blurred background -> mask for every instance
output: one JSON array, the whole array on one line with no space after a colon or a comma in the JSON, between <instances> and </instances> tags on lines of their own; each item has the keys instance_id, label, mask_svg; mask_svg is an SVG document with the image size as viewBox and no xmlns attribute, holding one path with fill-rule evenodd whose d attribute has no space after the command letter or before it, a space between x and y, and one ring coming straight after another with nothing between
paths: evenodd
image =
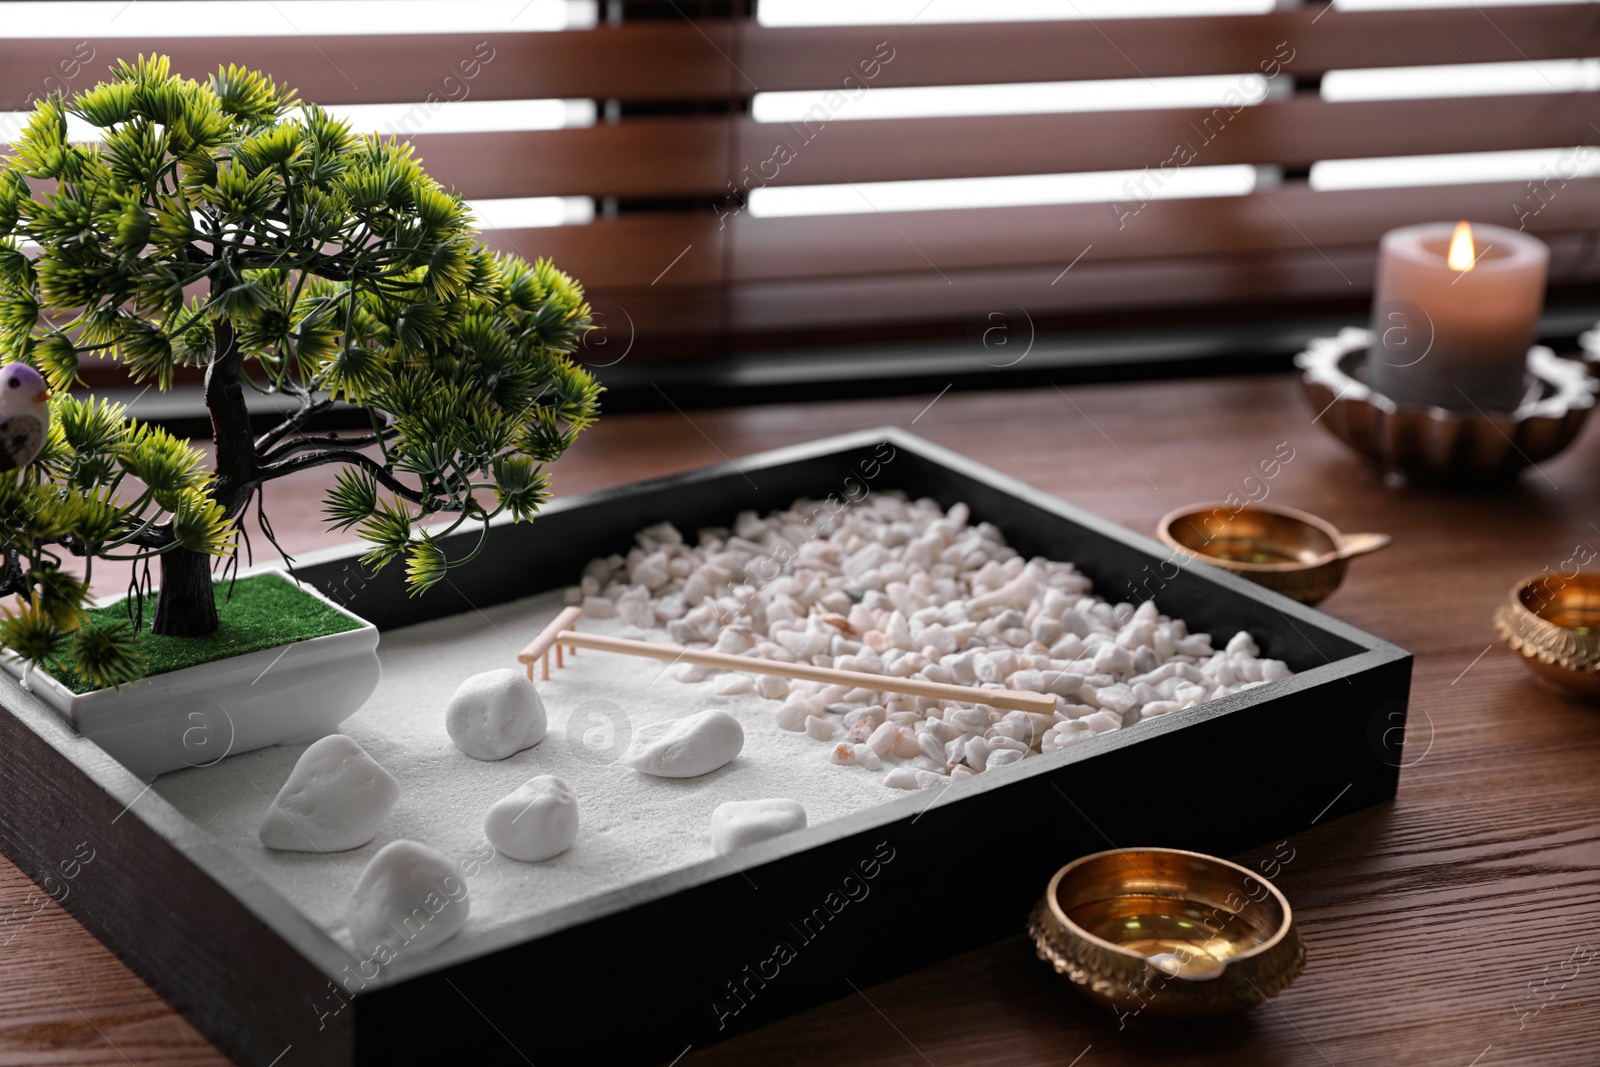
<instances>
[{"instance_id":1,"label":"blurred background","mask_svg":"<svg viewBox=\"0 0 1600 1067\"><path fill-rule=\"evenodd\" d=\"M471 201L487 243L531 257L548 256L585 283L599 324L579 355L609 386L608 411L1145 376L1285 369L1306 339L1368 318L1377 239L1388 229L1417 221L1469 218L1537 233L1553 249L1544 338L1562 351L1599 316L1600 5L1429 0L592 0L41 0L6 3L0 15L0 139L14 138L33 99L92 86L116 59L161 51L192 77L230 61L263 69L365 128L413 140L429 172ZM135 414L203 430L196 376L169 395L141 396ZM88 384L126 401L138 396L115 368L87 368Z\"/></svg>"}]
</instances>

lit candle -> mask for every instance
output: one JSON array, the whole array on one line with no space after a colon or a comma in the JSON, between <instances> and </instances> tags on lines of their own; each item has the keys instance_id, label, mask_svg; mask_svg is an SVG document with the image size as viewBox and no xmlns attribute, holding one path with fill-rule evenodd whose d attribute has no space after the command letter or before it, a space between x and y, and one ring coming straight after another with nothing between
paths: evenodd
<instances>
[{"instance_id":1,"label":"lit candle","mask_svg":"<svg viewBox=\"0 0 1600 1067\"><path fill-rule=\"evenodd\" d=\"M1398 404L1503 412L1514 410L1525 396L1527 352L1536 339L1547 274L1549 247L1531 235L1502 227L1462 222L1425 224L1391 230L1381 240L1375 284L1373 319L1374 343L1367 356L1368 384Z\"/></svg>"}]
</instances>

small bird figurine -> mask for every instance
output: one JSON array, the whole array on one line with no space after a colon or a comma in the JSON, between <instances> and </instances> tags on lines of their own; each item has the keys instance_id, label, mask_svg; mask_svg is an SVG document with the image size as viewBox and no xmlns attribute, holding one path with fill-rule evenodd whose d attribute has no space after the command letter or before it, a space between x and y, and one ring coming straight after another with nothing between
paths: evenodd
<instances>
[{"instance_id":1,"label":"small bird figurine","mask_svg":"<svg viewBox=\"0 0 1600 1067\"><path fill-rule=\"evenodd\" d=\"M40 374L30 366L19 362L0 367L0 472L7 472L25 466L38 454L45 442L49 426L48 388Z\"/></svg>"}]
</instances>

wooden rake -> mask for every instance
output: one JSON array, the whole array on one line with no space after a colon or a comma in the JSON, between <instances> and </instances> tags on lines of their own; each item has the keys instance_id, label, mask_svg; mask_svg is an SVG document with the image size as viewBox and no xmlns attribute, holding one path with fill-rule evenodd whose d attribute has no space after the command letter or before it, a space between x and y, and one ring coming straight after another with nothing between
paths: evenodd
<instances>
[{"instance_id":1,"label":"wooden rake","mask_svg":"<svg viewBox=\"0 0 1600 1067\"><path fill-rule=\"evenodd\" d=\"M572 628L584 614L579 607L569 607L560 612L517 656L532 681L536 661L541 667L541 679L548 680L552 650L558 669L564 666L564 649L574 653L581 648L674 662L684 662L715 669L746 672L968 704L983 704L999 709L1050 715L1055 711L1055 697L1049 694L963 686L915 678L903 678L743 656L670 644L582 633Z\"/></svg>"}]
</instances>

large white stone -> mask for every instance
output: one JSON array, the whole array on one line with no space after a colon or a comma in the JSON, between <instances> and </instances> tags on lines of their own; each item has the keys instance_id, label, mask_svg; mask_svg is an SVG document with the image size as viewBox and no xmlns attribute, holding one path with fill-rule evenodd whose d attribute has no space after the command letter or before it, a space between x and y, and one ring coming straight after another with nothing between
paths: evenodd
<instances>
[{"instance_id":1,"label":"large white stone","mask_svg":"<svg viewBox=\"0 0 1600 1067\"><path fill-rule=\"evenodd\" d=\"M576 799L570 788L561 779L548 775L541 775L531 779L490 807L485 818L484 829L487 839L501 853L515 860L529 862L547 859L568 849L576 838L579 819Z\"/></svg>"},{"instance_id":2,"label":"large white stone","mask_svg":"<svg viewBox=\"0 0 1600 1067\"><path fill-rule=\"evenodd\" d=\"M446 708L446 729L460 750L468 756L485 761L500 761L541 741L546 733L547 719L542 700L532 682L516 669L498 669L471 676L461 683Z\"/></svg>"},{"instance_id":3,"label":"large white stone","mask_svg":"<svg viewBox=\"0 0 1600 1067\"><path fill-rule=\"evenodd\" d=\"M622 758L625 763L639 771L661 777L683 778L703 775L723 766L737 756L743 745L744 735L738 721L726 712L713 709L678 718L647 724L634 732L632 742Z\"/></svg>"},{"instance_id":4,"label":"large white stone","mask_svg":"<svg viewBox=\"0 0 1600 1067\"><path fill-rule=\"evenodd\" d=\"M782 798L724 802L714 810L711 820L711 837L713 846L718 852L725 853L779 835L804 828L807 823L806 811L798 801Z\"/></svg>"},{"instance_id":5,"label":"large white stone","mask_svg":"<svg viewBox=\"0 0 1600 1067\"><path fill-rule=\"evenodd\" d=\"M317 740L303 752L273 802L258 831L262 845L276 850L330 852L357 848L372 840L401 793L397 781L350 737L338 733Z\"/></svg>"},{"instance_id":6,"label":"large white stone","mask_svg":"<svg viewBox=\"0 0 1600 1067\"><path fill-rule=\"evenodd\" d=\"M419 842L401 839L380 848L361 873L347 904L346 921L356 949L364 955L386 945L395 958L425 951L447 940L465 925L469 909L468 888L462 873L445 855Z\"/></svg>"}]
</instances>

